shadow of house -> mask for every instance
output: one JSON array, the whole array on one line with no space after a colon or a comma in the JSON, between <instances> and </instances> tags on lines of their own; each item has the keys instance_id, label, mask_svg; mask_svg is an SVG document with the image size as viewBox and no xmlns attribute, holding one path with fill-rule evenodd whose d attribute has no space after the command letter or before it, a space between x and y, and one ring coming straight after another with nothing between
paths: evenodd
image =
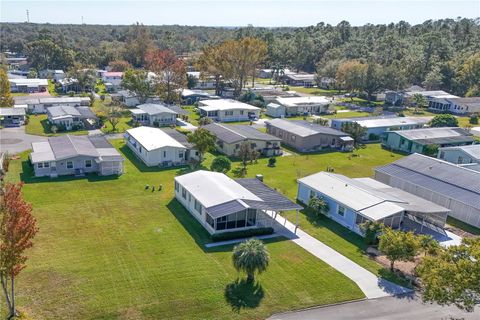
<instances>
[{"instance_id":1,"label":"shadow of house","mask_svg":"<svg viewBox=\"0 0 480 320\"><path fill-rule=\"evenodd\" d=\"M119 148L119 150L137 169L141 172L159 172L169 170L171 170L175 168L180 168L185 167L185 165L181 166L171 167L157 167L159 166L150 167L146 165L132 152L128 146L124 144L124 145Z\"/></svg>"},{"instance_id":2,"label":"shadow of house","mask_svg":"<svg viewBox=\"0 0 480 320\"><path fill-rule=\"evenodd\" d=\"M253 309L258 307L264 297L264 291L262 286L257 282L249 282L245 279L241 279L241 280L237 278L234 282L227 284L224 291L224 296L226 301L231 307L233 312L239 313L243 309Z\"/></svg>"}]
</instances>

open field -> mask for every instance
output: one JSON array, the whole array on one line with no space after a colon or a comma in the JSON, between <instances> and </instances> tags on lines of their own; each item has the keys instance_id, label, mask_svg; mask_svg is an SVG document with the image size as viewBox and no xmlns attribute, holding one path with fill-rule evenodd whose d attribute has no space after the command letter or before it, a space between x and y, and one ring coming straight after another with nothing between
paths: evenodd
<instances>
[{"instance_id":1,"label":"open field","mask_svg":"<svg viewBox=\"0 0 480 320\"><path fill-rule=\"evenodd\" d=\"M119 178L90 176L85 178L36 179L31 177L31 169L26 161L27 153L22 154L22 160L12 161L7 179L15 182L21 178L25 181L24 192L26 199L32 203L40 229L29 255L28 266L18 279L18 301L20 308L37 319L256 319L262 319L275 312L360 298L364 295L353 282L294 244L281 238L271 239L267 244L271 254L271 263L267 272L260 276L258 285L254 286L235 282L240 275L231 266L231 246L206 250L203 245L208 239L206 232L173 198L173 178L181 169L164 170L145 167L138 162L121 141L116 140L114 145L126 155L126 173ZM277 169L266 168L264 158L250 168L249 175L264 171L268 183L277 186L282 184L281 172L294 163L306 162L308 170L320 170L326 162L315 161L330 155L316 155L309 159L302 156L279 158ZM289 188L288 196L294 195L294 178L297 173L295 169L286 171L285 186ZM342 167L350 162L346 154L334 153L332 157ZM162 191L152 192L143 188L147 185L163 185ZM374 157L365 156L364 160L371 163ZM360 162L353 167L360 168Z\"/></svg>"}]
</instances>

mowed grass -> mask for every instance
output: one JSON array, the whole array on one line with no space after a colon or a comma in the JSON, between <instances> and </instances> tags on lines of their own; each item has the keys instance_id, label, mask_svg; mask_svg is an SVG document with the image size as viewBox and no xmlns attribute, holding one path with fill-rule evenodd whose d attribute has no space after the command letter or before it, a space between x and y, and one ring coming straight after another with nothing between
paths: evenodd
<instances>
[{"instance_id":1,"label":"mowed grass","mask_svg":"<svg viewBox=\"0 0 480 320\"><path fill-rule=\"evenodd\" d=\"M74 135L84 135L88 134L88 130L81 130L69 131L53 133L50 128L50 124L48 122L48 118L46 114L40 114L36 115L29 115L29 121L25 128L26 133L35 135L48 136L56 136L66 134L66 133Z\"/></svg>"},{"instance_id":2,"label":"mowed grass","mask_svg":"<svg viewBox=\"0 0 480 320\"><path fill-rule=\"evenodd\" d=\"M367 144L362 148L355 151L356 157L352 157L351 153L335 152L286 156L277 158L276 168L267 167L267 159L260 159L257 164L249 165L247 176L252 177L261 173L264 177L264 182L287 196L292 200L296 200L297 188L297 179L301 178L320 171L326 171L328 167L333 168L334 172L354 178L359 177L371 177L374 173L374 168L394 161L404 156L382 149L380 144ZM371 259L366 254L367 247L362 237L333 221L327 218L318 219L307 210L303 210L299 215L300 228L373 273L393 281L403 283L384 270L383 266ZM281 214L292 222L296 221L296 212L286 212ZM207 166L210 158L206 162Z\"/></svg>"},{"instance_id":3,"label":"mowed grass","mask_svg":"<svg viewBox=\"0 0 480 320\"><path fill-rule=\"evenodd\" d=\"M18 181L20 177L25 181L24 192L25 198L32 203L40 230L34 241L35 245L29 252L28 266L17 279L18 306L36 319L263 319L273 313L310 306L363 298L363 294L353 282L291 242L278 238L267 241L271 262L267 272L258 277L258 287L235 283L236 278L244 277L233 269L231 261L232 246L218 247L207 251L203 245L208 239L206 232L173 198L173 178L181 169L163 170L142 166L120 140L113 143L126 155L126 173L118 178L111 177L59 178L55 180L31 178L31 169L26 161L27 153L22 154L22 160L12 160L7 180ZM249 176L256 171L265 173L267 183L281 184L280 170L291 166L292 157L285 157L285 164L280 159L276 177L265 171L264 160L250 168ZM162 191L144 190L146 185L163 185ZM294 177L289 175L285 179L291 189ZM313 171L313 158L307 162ZM292 196L294 191L290 190L287 195Z\"/></svg>"}]
</instances>

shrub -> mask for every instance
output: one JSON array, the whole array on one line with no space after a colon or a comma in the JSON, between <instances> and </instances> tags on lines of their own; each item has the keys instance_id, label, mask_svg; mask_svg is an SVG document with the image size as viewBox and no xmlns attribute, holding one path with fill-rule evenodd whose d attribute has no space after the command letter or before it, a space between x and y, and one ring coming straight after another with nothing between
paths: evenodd
<instances>
[{"instance_id":1,"label":"shrub","mask_svg":"<svg viewBox=\"0 0 480 320\"><path fill-rule=\"evenodd\" d=\"M470 124L478 124L479 122L479 116L478 114L474 114L470 116L469 121Z\"/></svg>"},{"instance_id":2,"label":"shrub","mask_svg":"<svg viewBox=\"0 0 480 320\"><path fill-rule=\"evenodd\" d=\"M212 162L211 167L210 165L210 170L218 172L226 173L227 172L231 169L231 161L225 156L217 156Z\"/></svg>"},{"instance_id":3,"label":"shrub","mask_svg":"<svg viewBox=\"0 0 480 320\"><path fill-rule=\"evenodd\" d=\"M268 166L270 167L274 167L276 163L277 159L276 161L276 157L270 157L268 160Z\"/></svg>"},{"instance_id":4,"label":"shrub","mask_svg":"<svg viewBox=\"0 0 480 320\"><path fill-rule=\"evenodd\" d=\"M265 235L269 235L274 233L274 229L271 227L262 227L264 228L259 228L243 230L227 232L216 234L211 235L211 238L213 242L223 241L242 238L246 238L256 236Z\"/></svg>"}]
</instances>

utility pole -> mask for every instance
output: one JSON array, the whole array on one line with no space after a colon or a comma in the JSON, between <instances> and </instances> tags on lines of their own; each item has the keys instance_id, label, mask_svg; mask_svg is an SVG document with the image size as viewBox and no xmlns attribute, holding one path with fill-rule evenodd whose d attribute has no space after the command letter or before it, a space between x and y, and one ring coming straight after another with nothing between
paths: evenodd
<instances>
[{"instance_id":1,"label":"utility pole","mask_svg":"<svg viewBox=\"0 0 480 320\"><path fill-rule=\"evenodd\" d=\"M29 14L29 10L28 9L26 10L27 22L30 23Z\"/></svg>"}]
</instances>

